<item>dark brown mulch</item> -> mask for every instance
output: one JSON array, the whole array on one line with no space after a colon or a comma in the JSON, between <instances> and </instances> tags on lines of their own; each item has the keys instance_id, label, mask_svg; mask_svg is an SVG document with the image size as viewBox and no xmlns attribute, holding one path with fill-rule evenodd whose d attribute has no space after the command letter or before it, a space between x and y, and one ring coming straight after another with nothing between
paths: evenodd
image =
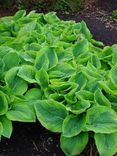
<instances>
[{"instance_id":1,"label":"dark brown mulch","mask_svg":"<svg viewBox=\"0 0 117 156\"><path fill-rule=\"evenodd\" d=\"M0 144L0 156L65 156L61 150L60 148L59 141L60 135L58 134L52 133L44 129L39 123L35 124L33 123L29 124L23 123L14 123L14 130L11 138L9 139L2 138L2 140ZM92 139L91 140L90 138L89 143L85 149L80 155L81 156L87 156L91 155L95 156L99 156L96 150L96 148L94 143Z\"/></svg>"},{"instance_id":2,"label":"dark brown mulch","mask_svg":"<svg viewBox=\"0 0 117 156\"><path fill-rule=\"evenodd\" d=\"M14 123L14 128L13 133L11 138L9 139L2 138L2 140L0 144L0 156L64 156L64 155L61 150L59 144L59 135L57 134L52 133L46 130L38 123L37 124L33 123L29 124L23 123Z\"/></svg>"},{"instance_id":3,"label":"dark brown mulch","mask_svg":"<svg viewBox=\"0 0 117 156\"><path fill-rule=\"evenodd\" d=\"M107 11L112 12L112 11L117 9L117 0L98 0L97 3L98 6L102 9Z\"/></svg>"}]
</instances>

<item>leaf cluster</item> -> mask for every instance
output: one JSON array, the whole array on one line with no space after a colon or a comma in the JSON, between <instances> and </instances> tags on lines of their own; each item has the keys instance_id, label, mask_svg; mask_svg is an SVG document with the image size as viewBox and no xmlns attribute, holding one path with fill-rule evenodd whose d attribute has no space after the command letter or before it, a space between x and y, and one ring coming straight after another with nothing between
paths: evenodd
<instances>
[{"instance_id":1,"label":"leaf cluster","mask_svg":"<svg viewBox=\"0 0 117 156\"><path fill-rule=\"evenodd\" d=\"M36 122L36 117L42 125L47 129L53 132L61 133L60 144L64 153L69 156L80 154L88 143L89 137L94 137L97 148L101 156L111 156L117 152L117 71L117 45L109 46L104 47L103 43L97 41L92 38L92 35L84 22L78 23L74 21L64 21L59 19L53 11L47 14L39 14L32 10L27 16L25 11L22 10L17 12L14 16L5 17L0 19L0 97L0 136L10 138L13 129L12 124L13 121L26 122Z\"/></svg>"}]
</instances>

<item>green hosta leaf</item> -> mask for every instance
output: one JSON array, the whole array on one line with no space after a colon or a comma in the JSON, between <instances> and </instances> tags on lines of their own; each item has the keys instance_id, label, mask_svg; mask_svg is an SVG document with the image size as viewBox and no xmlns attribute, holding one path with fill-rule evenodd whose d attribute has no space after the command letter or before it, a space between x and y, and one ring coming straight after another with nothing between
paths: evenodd
<instances>
[{"instance_id":1,"label":"green hosta leaf","mask_svg":"<svg viewBox=\"0 0 117 156\"><path fill-rule=\"evenodd\" d=\"M77 85L76 83L71 82L67 82L56 79L54 79L50 81L51 83L49 86L49 88L53 90L58 92L58 91L62 93L64 93L69 92L70 93L69 91L73 89L76 89Z\"/></svg>"},{"instance_id":2,"label":"green hosta leaf","mask_svg":"<svg viewBox=\"0 0 117 156\"><path fill-rule=\"evenodd\" d=\"M76 98L75 94L77 87L73 89L68 93L64 96L67 102L73 104L71 103L76 103L77 102L77 98Z\"/></svg>"},{"instance_id":3,"label":"green hosta leaf","mask_svg":"<svg viewBox=\"0 0 117 156\"><path fill-rule=\"evenodd\" d=\"M91 59L91 63L97 68L101 68L101 63L99 59L96 55L92 55Z\"/></svg>"},{"instance_id":4,"label":"green hosta leaf","mask_svg":"<svg viewBox=\"0 0 117 156\"><path fill-rule=\"evenodd\" d=\"M15 52L10 52L6 54L3 58L3 60L5 64L5 70L9 70L11 68L19 65L20 59L17 53Z\"/></svg>"},{"instance_id":5,"label":"green hosta leaf","mask_svg":"<svg viewBox=\"0 0 117 156\"><path fill-rule=\"evenodd\" d=\"M14 19L17 20L18 20L26 15L26 11L24 10L19 10L19 12L18 10L14 16Z\"/></svg>"},{"instance_id":6,"label":"green hosta leaf","mask_svg":"<svg viewBox=\"0 0 117 156\"><path fill-rule=\"evenodd\" d=\"M58 17L57 17L55 12L51 12L47 14L44 16L45 21L49 23L50 24L57 22L59 22L60 21Z\"/></svg>"},{"instance_id":7,"label":"green hosta leaf","mask_svg":"<svg viewBox=\"0 0 117 156\"><path fill-rule=\"evenodd\" d=\"M86 120L85 115L79 116L70 115L66 117L63 123L62 132L63 136L68 137L72 137L78 135L82 130L86 122Z\"/></svg>"},{"instance_id":8,"label":"green hosta leaf","mask_svg":"<svg viewBox=\"0 0 117 156\"><path fill-rule=\"evenodd\" d=\"M108 87L113 91L116 90L117 86L110 77L107 82Z\"/></svg>"},{"instance_id":9,"label":"green hosta leaf","mask_svg":"<svg viewBox=\"0 0 117 156\"><path fill-rule=\"evenodd\" d=\"M103 81L100 81L98 82L100 86L105 92L110 94L113 95L117 95L117 90L116 89L114 90L111 89L107 82Z\"/></svg>"},{"instance_id":10,"label":"green hosta leaf","mask_svg":"<svg viewBox=\"0 0 117 156\"><path fill-rule=\"evenodd\" d=\"M103 52L99 53L99 57L103 60L109 60L112 56L112 47L108 46L105 46L102 51Z\"/></svg>"},{"instance_id":11,"label":"green hosta leaf","mask_svg":"<svg viewBox=\"0 0 117 156\"><path fill-rule=\"evenodd\" d=\"M35 77L37 82L43 89L48 87L49 83L49 77L46 71L42 68L43 69L41 69L37 72Z\"/></svg>"},{"instance_id":12,"label":"green hosta leaf","mask_svg":"<svg viewBox=\"0 0 117 156\"><path fill-rule=\"evenodd\" d=\"M22 79L19 77L17 75L19 68L17 67L13 67L15 68L11 68L8 72L7 70L5 77L5 81L10 89L11 95L13 93L14 94L21 95L26 92L26 91L28 87L27 83Z\"/></svg>"},{"instance_id":13,"label":"green hosta leaf","mask_svg":"<svg viewBox=\"0 0 117 156\"><path fill-rule=\"evenodd\" d=\"M35 119L35 114L33 109L28 102L17 100L11 104L11 108L9 110L6 114L7 118L12 121L29 122L35 122L36 118Z\"/></svg>"},{"instance_id":14,"label":"green hosta leaf","mask_svg":"<svg viewBox=\"0 0 117 156\"><path fill-rule=\"evenodd\" d=\"M24 40L22 40L23 35L25 35L23 36L27 38L28 36L23 34L30 33L30 31L33 31L36 27L36 22L37 24L36 20L34 20L26 24L19 30L18 34L18 38L16 39L19 39L20 42ZM20 40L21 38L21 41ZM25 40L24 41L25 43Z\"/></svg>"},{"instance_id":15,"label":"green hosta leaf","mask_svg":"<svg viewBox=\"0 0 117 156\"><path fill-rule=\"evenodd\" d=\"M117 63L117 45L113 45L112 48L113 52L112 57L112 62L115 66Z\"/></svg>"},{"instance_id":16,"label":"green hosta leaf","mask_svg":"<svg viewBox=\"0 0 117 156\"><path fill-rule=\"evenodd\" d=\"M100 41L96 41L95 39L90 39L91 43L93 43L93 45L100 47L104 47L104 43Z\"/></svg>"},{"instance_id":17,"label":"green hosta leaf","mask_svg":"<svg viewBox=\"0 0 117 156\"><path fill-rule=\"evenodd\" d=\"M83 74L85 75L88 80L95 79L93 78L97 79L101 79L102 77L100 73L99 75L99 71L96 69L98 68L96 68L90 63L88 63L87 67L83 67L82 70Z\"/></svg>"},{"instance_id":18,"label":"green hosta leaf","mask_svg":"<svg viewBox=\"0 0 117 156\"><path fill-rule=\"evenodd\" d=\"M3 126L1 122L0 123L0 137L2 135L3 131Z\"/></svg>"},{"instance_id":19,"label":"green hosta leaf","mask_svg":"<svg viewBox=\"0 0 117 156\"><path fill-rule=\"evenodd\" d=\"M85 85L86 87L87 80L85 76L82 72L78 72L80 73L77 73L70 78L70 81L73 82L78 83L79 87L78 85L78 90L83 89L84 89Z\"/></svg>"},{"instance_id":20,"label":"green hosta leaf","mask_svg":"<svg viewBox=\"0 0 117 156\"><path fill-rule=\"evenodd\" d=\"M49 60L49 68L51 68L57 65L58 61L58 59L57 55L54 50L53 48L47 48L47 49L46 53Z\"/></svg>"},{"instance_id":21,"label":"green hosta leaf","mask_svg":"<svg viewBox=\"0 0 117 156\"><path fill-rule=\"evenodd\" d=\"M6 116L1 116L0 119L1 124L2 122L3 130L2 135L5 137L10 138L13 130L12 123Z\"/></svg>"},{"instance_id":22,"label":"green hosta leaf","mask_svg":"<svg viewBox=\"0 0 117 156\"><path fill-rule=\"evenodd\" d=\"M17 75L23 79L24 80L30 83L36 83L35 77L36 71L35 67L34 67L30 65L24 65L20 67L18 71Z\"/></svg>"},{"instance_id":23,"label":"green hosta leaf","mask_svg":"<svg viewBox=\"0 0 117 156\"><path fill-rule=\"evenodd\" d=\"M100 89L97 89L94 95L94 99L96 103L100 105L104 105L110 107L111 107L111 103L110 102L103 94Z\"/></svg>"},{"instance_id":24,"label":"green hosta leaf","mask_svg":"<svg viewBox=\"0 0 117 156\"><path fill-rule=\"evenodd\" d=\"M31 55L30 57L30 54L25 52L26 53L23 53L21 54L22 62L30 63L28 62L32 63L30 64L34 63L35 60L34 59Z\"/></svg>"},{"instance_id":25,"label":"green hosta leaf","mask_svg":"<svg viewBox=\"0 0 117 156\"><path fill-rule=\"evenodd\" d=\"M7 99L5 95L1 90L0 93L0 115L1 115L5 114L8 110L8 104Z\"/></svg>"},{"instance_id":26,"label":"green hosta leaf","mask_svg":"<svg viewBox=\"0 0 117 156\"><path fill-rule=\"evenodd\" d=\"M86 126L88 130L93 131L96 133L110 133L117 132L117 113L112 109L106 106L95 106L91 108L87 111L86 121L87 120L86 124L87 122Z\"/></svg>"},{"instance_id":27,"label":"green hosta leaf","mask_svg":"<svg viewBox=\"0 0 117 156\"><path fill-rule=\"evenodd\" d=\"M79 135L72 137L69 138L65 137L62 135L60 140L60 144L63 151L67 156L72 156L80 154L84 149L88 142L88 134L86 133L80 133Z\"/></svg>"},{"instance_id":28,"label":"green hosta leaf","mask_svg":"<svg viewBox=\"0 0 117 156\"><path fill-rule=\"evenodd\" d=\"M30 101L31 100L38 100L42 99L42 97L43 93L42 93L41 89L37 88L33 88L29 90L28 90L25 95L26 96L24 96L26 100Z\"/></svg>"},{"instance_id":29,"label":"green hosta leaf","mask_svg":"<svg viewBox=\"0 0 117 156\"><path fill-rule=\"evenodd\" d=\"M0 46L0 58L3 58L7 53L12 52L17 52L15 50L9 47L4 45L5 46Z\"/></svg>"},{"instance_id":30,"label":"green hosta leaf","mask_svg":"<svg viewBox=\"0 0 117 156\"><path fill-rule=\"evenodd\" d=\"M85 22L83 20L81 23L81 32L87 37L85 38L91 39L92 37L92 35Z\"/></svg>"},{"instance_id":31,"label":"green hosta leaf","mask_svg":"<svg viewBox=\"0 0 117 156\"><path fill-rule=\"evenodd\" d=\"M76 114L80 114L86 111L90 106L91 105L89 101L87 100L80 100L82 101L78 101L77 103L67 105L67 110L68 110L73 113Z\"/></svg>"},{"instance_id":32,"label":"green hosta leaf","mask_svg":"<svg viewBox=\"0 0 117 156\"><path fill-rule=\"evenodd\" d=\"M37 54L35 61L35 67L38 69L45 68L43 69L47 70L49 66L49 60L46 54L45 53L40 51L41 52ZM44 48L44 50L45 50L45 49Z\"/></svg>"},{"instance_id":33,"label":"green hosta leaf","mask_svg":"<svg viewBox=\"0 0 117 156\"><path fill-rule=\"evenodd\" d=\"M68 61L72 59L73 59L72 49L71 45L72 47L72 45L65 42L59 41L61 42L57 42L61 44L58 45L58 49L57 47L56 51L58 59L59 62L64 61ZM62 47L68 48L66 49L64 49ZM70 45L70 49L69 47ZM67 46L68 47L66 47L66 46Z\"/></svg>"},{"instance_id":34,"label":"green hosta leaf","mask_svg":"<svg viewBox=\"0 0 117 156\"><path fill-rule=\"evenodd\" d=\"M63 121L66 117L67 115L67 111L64 105L53 100L40 100L36 102L35 105L35 109L37 117L40 122L43 126L49 130L53 131L54 132L60 132L62 131L62 127Z\"/></svg>"},{"instance_id":35,"label":"green hosta leaf","mask_svg":"<svg viewBox=\"0 0 117 156\"><path fill-rule=\"evenodd\" d=\"M27 14L27 17L36 17L36 14L38 17L38 13L37 15L35 10L33 10L31 11Z\"/></svg>"},{"instance_id":36,"label":"green hosta leaf","mask_svg":"<svg viewBox=\"0 0 117 156\"><path fill-rule=\"evenodd\" d=\"M44 91L44 96L48 99L50 95L54 93L50 88L46 88L42 91ZM55 99L55 101L56 101L56 100Z\"/></svg>"},{"instance_id":37,"label":"green hosta leaf","mask_svg":"<svg viewBox=\"0 0 117 156\"><path fill-rule=\"evenodd\" d=\"M85 39L83 40L82 40L74 46L73 51L74 56L77 57L83 53L88 51L89 49L89 44L87 40Z\"/></svg>"},{"instance_id":38,"label":"green hosta leaf","mask_svg":"<svg viewBox=\"0 0 117 156\"><path fill-rule=\"evenodd\" d=\"M60 64L59 64L56 66L50 69L52 70L49 70L49 75L52 79L52 77L56 78L59 77L57 78L62 77L60 78L66 77L64 78L69 77L75 73L75 68L73 67L69 64L65 62Z\"/></svg>"},{"instance_id":39,"label":"green hosta leaf","mask_svg":"<svg viewBox=\"0 0 117 156\"><path fill-rule=\"evenodd\" d=\"M59 102L64 102L65 100L64 95L63 94L53 93L49 95L49 98Z\"/></svg>"},{"instance_id":40,"label":"green hosta leaf","mask_svg":"<svg viewBox=\"0 0 117 156\"><path fill-rule=\"evenodd\" d=\"M116 85L117 85L117 65L113 66L113 67L110 72L110 74L111 78Z\"/></svg>"},{"instance_id":41,"label":"green hosta leaf","mask_svg":"<svg viewBox=\"0 0 117 156\"><path fill-rule=\"evenodd\" d=\"M117 131L116 133L106 134L98 134L100 133L95 134L94 138L95 136L95 142L98 150L101 156L110 156L114 155L117 151L117 147L116 149L117 145Z\"/></svg>"},{"instance_id":42,"label":"green hosta leaf","mask_svg":"<svg viewBox=\"0 0 117 156\"><path fill-rule=\"evenodd\" d=\"M79 55L76 59L76 63L79 64L83 64L81 65L85 64L84 65L87 63L91 56L91 53L86 51L86 52L83 53Z\"/></svg>"},{"instance_id":43,"label":"green hosta leaf","mask_svg":"<svg viewBox=\"0 0 117 156\"><path fill-rule=\"evenodd\" d=\"M93 93L89 91L85 90L81 90L77 92L76 93L76 97L80 100L85 99L86 100L93 101L94 97Z\"/></svg>"},{"instance_id":44,"label":"green hosta leaf","mask_svg":"<svg viewBox=\"0 0 117 156\"><path fill-rule=\"evenodd\" d=\"M94 78L90 79L92 80L87 81L87 83L85 89L89 91L94 93L97 89L98 88L100 88L99 84L99 80Z\"/></svg>"},{"instance_id":45,"label":"green hosta leaf","mask_svg":"<svg viewBox=\"0 0 117 156\"><path fill-rule=\"evenodd\" d=\"M0 58L0 75L3 71L4 72L5 63L4 63L3 59Z\"/></svg>"}]
</instances>

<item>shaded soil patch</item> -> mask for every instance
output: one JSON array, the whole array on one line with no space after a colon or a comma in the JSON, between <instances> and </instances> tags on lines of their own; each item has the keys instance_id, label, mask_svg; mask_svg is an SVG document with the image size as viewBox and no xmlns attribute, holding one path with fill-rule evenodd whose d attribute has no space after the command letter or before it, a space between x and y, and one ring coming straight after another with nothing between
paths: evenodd
<instances>
[{"instance_id":1,"label":"shaded soil patch","mask_svg":"<svg viewBox=\"0 0 117 156\"><path fill-rule=\"evenodd\" d=\"M40 124L36 124L30 123L32 124L20 123L14 123L14 130L11 138L9 139L2 138L2 140L0 144L0 156L38 156L64 156L64 155L60 149L59 144L59 136L60 135L49 132L43 128Z\"/></svg>"},{"instance_id":2,"label":"shaded soil patch","mask_svg":"<svg viewBox=\"0 0 117 156\"><path fill-rule=\"evenodd\" d=\"M107 11L112 12L112 11L117 9L117 0L98 0L97 3L98 6L102 9Z\"/></svg>"},{"instance_id":3,"label":"shaded soil patch","mask_svg":"<svg viewBox=\"0 0 117 156\"><path fill-rule=\"evenodd\" d=\"M32 124L18 123L14 123L14 130L11 138L9 139L2 138L2 140L0 144L0 156L40 156L65 156L61 150L60 148L59 141L60 135L58 134L52 133L44 129L38 122L38 124L30 123ZM89 140L90 143L88 144L86 148L80 155L81 156L87 156L91 155L95 156L99 156L99 154L97 152L94 142L91 140Z\"/></svg>"}]
</instances>

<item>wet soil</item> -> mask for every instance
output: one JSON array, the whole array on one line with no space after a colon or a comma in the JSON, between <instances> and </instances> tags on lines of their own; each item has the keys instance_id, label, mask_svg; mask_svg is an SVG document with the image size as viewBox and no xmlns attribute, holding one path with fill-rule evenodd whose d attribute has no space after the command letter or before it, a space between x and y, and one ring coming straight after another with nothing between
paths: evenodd
<instances>
[{"instance_id":1,"label":"wet soil","mask_svg":"<svg viewBox=\"0 0 117 156\"><path fill-rule=\"evenodd\" d=\"M13 127L14 127L13 133L10 139L8 139L2 138L2 140L0 144L0 156L64 156L64 155L61 150L59 144L59 135L57 134L52 133L46 130L38 123L37 124L33 123L14 123Z\"/></svg>"}]
</instances>

